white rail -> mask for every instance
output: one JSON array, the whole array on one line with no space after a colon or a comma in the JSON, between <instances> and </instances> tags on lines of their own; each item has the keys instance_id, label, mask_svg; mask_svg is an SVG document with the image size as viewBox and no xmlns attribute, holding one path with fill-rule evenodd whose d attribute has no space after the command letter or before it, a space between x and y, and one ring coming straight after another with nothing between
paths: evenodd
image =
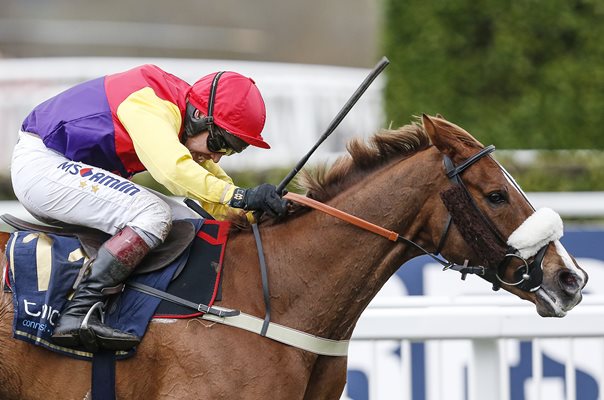
<instances>
[{"instance_id":1,"label":"white rail","mask_svg":"<svg viewBox=\"0 0 604 400\"><path fill-rule=\"evenodd\" d=\"M420 296L385 300L377 298L364 313L354 332L354 339L407 340L494 339L507 338L521 339L575 337L604 337L604 296L593 296L585 296L583 301L564 318L542 318L535 312L535 307L514 297L486 296L468 296L457 299L445 297L439 298Z\"/></svg>"},{"instance_id":2,"label":"white rail","mask_svg":"<svg viewBox=\"0 0 604 400\"><path fill-rule=\"evenodd\" d=\"M412 399L412 386L418 383L412 379L411 344L420 342L426 345L426 371L431 371L424 397L429 400L448 400L458 398L500 400L510 400L510 349L521 341L531 341L531 383L523 389L527 399L564 398L568 400L577 400L576 365L586 357L579 358L579 350L587 348L587 357L596 362L596 380L599 388L604 387L604 373L601 365L604 354L604 296L586 296L581 304L562 319L542 318L537 315L533 306L514 297L489 296L470 296L455 298L417 296L374 300L359 321L353 335L352 354L356 351L355 345L368 344L371 362L369 377L369 400L395 398ZM551 379L544 377L543 352L552 348L564 366L564 388L553 394ZM389 372L379 365L379 347L385 341L393 341L400 346L401 357L395 379L384 379ZM462 369L467 367L467 397L455 394L453 389L464 383L448 382L464 375ZM463 359L462 363L450 361L450 357Z\"/></svg>"}]
</instances>

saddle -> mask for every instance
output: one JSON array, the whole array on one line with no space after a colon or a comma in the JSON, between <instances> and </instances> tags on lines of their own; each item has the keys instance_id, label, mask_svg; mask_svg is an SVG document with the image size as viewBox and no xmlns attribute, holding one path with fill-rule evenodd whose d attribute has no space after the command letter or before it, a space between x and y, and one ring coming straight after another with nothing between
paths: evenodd
<instances>
[{"instance_id":1,"label":"saddle","mask_svg":"<svg viewBox=\"0 0 604 400\"><path fill-rule=\"evenodd\" d=\"M173 222L172 228L164 242L149 253L135 269L134 274L143 274L158 270L170 264L188 247L195 236L196 232L194 225L190 222L182 220L178 220ZM35 231L63 236L69 236L76 237L79 241L84 252L89 259L95 259L101 245L110 238L110 235L95 229L74 225L64 224L60 225L41 225L28 222L18 218L9 214L5 214L0 216L3 221L12 227L18 230ZM179 270L174 278L178 276Z\"/></svg>"},{"instance_id":2,"label":"saddle","mask_svg":"<svg viewBox=\"0 0 604 400\"><path fill-rule=\"evenodd\" d=\"M173 227L164 245L149 254L137 268L135 274L125 283L124 290L108 298L105 321L108 325L125 332L131 332L142 338L151 318L192 318L208 313L219 315L236 315L238 311L226 311L212 307L213 303L221 299L221 275L224 252L230 226L228 222L202 218L174 222ZM7 244L7 258L11 267L4 269L5 290L13 292L14 319L13 337L71 357L90 360L94 355L83 349L72 349L55 346L49 339L58 314L66 302L69 294L77 284L81 273L87 264L86 257L93 257L109 235L97 230L71 226L44 226L27 222L9 215L2 215L1 219L18 231L12 233ZM136 349L126 352L116 352L115 356L120 359L132 356ZM48 236L40 242L41 233ZM40 260L39 254L45 255Z\"/></svg>"}]
</instances>

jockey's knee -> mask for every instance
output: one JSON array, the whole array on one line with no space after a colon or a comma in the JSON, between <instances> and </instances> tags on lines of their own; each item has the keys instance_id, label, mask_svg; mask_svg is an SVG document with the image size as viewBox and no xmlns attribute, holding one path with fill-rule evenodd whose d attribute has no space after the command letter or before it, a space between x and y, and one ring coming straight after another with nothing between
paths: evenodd
<instances>
[{"instance_id":1,"label":"jockey's knee","mask_svg":"<svg viewBox=\"0 0 604 400\"><path fill-rule=\"evenodd\" d=\"M156 197L153 201L147 201L144 207L139 210L140 211L127 225L136 231L152 249L164 241L168 234L172 226L172 212L170 206L162 200Z\"/></svg>"}]
</instances>

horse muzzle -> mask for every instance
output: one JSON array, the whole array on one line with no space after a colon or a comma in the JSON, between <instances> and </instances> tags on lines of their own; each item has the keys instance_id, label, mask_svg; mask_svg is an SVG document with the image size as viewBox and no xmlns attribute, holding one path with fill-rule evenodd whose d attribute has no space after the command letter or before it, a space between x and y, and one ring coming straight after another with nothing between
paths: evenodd
<instances>
[{"instance_id":1,"label":"horse muzzle","mask_svg":"<svg viewBox=\"0 0 604 400\"><path fill-rule=\"evenodd\" d=\"M540 315L546 317L563 317L570 310L582 301L582 290L585 286L588 280L588 276L586 272L578 266L574 260L569 256L566 250L559 241L554 242L555 252L554 259L552 262L557 264L557 270L546 279L539 290L535 292L535 304Z\"/></svg>"}]
</instances>

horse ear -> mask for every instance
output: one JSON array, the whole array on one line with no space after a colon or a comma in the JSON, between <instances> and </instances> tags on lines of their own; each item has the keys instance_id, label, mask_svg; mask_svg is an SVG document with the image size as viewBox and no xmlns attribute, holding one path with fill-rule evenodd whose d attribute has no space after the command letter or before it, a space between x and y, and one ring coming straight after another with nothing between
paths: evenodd
<instances>
[{"instance_id":1,"label":"horse ear","mask_svg":"<svg viewBox=\"0 0 604 400\"><path fill-rule=\"evenodd\" d=\"M422 118L423 126L431 141L439 150L442 153L453 159L457 156L461 158L468 158L472 153L471 149L461 140L462 136L466 142L471 141L476 141L479 146L482 147L472 136L461 128L441 118L435 117L431 117L422 113Z\"/></svg>"},{"instance_id":2,"label":"horse ear","mask_svg":"<svg viewBox=\"0 0 604 400\"><path fill-rule=\"evenodd\" d=\"M447 140L446 132L441 132L441 129L436 125L436 121L431 117L425 114L422 114L422 121L424 129L430 138L431 142L438 148L440 152L449 156L451 158L454 154L453 150L449 144L450 140Z\"/></svg>"}]
</instances>

